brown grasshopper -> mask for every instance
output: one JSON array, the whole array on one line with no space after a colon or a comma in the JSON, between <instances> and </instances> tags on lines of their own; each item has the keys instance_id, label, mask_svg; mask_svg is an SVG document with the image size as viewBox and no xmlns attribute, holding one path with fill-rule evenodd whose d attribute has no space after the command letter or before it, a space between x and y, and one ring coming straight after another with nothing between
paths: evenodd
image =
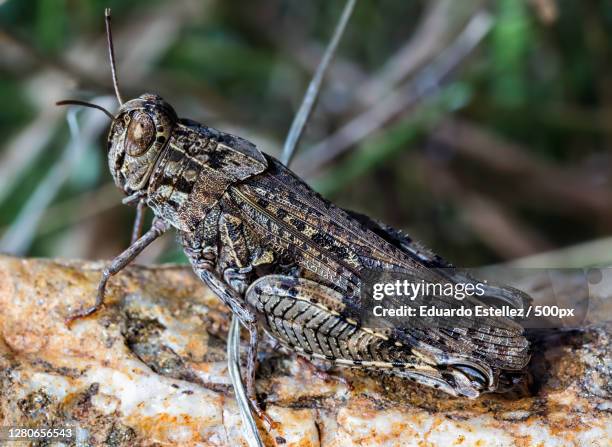
<instances>
[{"instance_id":1,"label":"brown grasshopper","mask_svg":"<svg viewBox=\"0 0 612 447\"><path fill-rule=\"evenodd\" d=\"M249 141L177 116L172 106L157 95L145 94L124 103L119 94L110 29L110 15L105 13L113 83L120 107L115 115L96 105L77 101L62 101L57 104L79 104L103 110L112 120L108 141L108 163L114 182L127 196L123 203L139 205L133 243L104 270L94 305L68 317L68 323L95 313L103 305L106 282L130 263L139 253L169 229L174 227L196 274L220 297L248 331L250 337L246 378L248 393L255 409L262 414L256 399L255 384L256 356L260 327L287 348L303 356L341 366L381 370L458 396L477 397L483 392L495 391L516 379L529 361L529 345L520 326L505 318L489 318L477 327L466 328L404 327L381 329L364 326L359 316L360 296L365 270L404 271L417 278L443 279L456 283L467 279L451 268L452 266L396 230L358 214L335 207L276 159L264 153ZM519 308L524 306L526 297L512 289L487 286L486 295ZM142 237L138 237L144 206L151 208L155 215L152 226Z\"/></svg>"}]
</instances>

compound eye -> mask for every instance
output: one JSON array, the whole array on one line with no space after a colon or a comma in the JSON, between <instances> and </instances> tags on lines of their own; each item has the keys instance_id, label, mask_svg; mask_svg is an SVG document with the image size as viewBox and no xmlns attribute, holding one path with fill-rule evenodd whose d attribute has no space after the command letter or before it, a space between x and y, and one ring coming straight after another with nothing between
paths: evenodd
<instances>
[{"instance_id":1,"label":"compound eye","mask_svg":"<svg viewBox=\"0 0 612 447\"><path fill-rule=\"evenodd\" d=\"M136 112L132 116L127 129L126 148L127 154L131 156L139 156L145 153L153 143L155 136L155 127L152 119L146 112Z\"/></svg>"}]
</instances>

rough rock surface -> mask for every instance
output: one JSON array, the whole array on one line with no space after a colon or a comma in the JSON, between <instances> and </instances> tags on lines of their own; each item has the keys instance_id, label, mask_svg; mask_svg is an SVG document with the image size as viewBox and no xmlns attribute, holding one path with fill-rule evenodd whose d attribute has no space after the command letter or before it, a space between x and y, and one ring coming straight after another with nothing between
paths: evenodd
<instances>
[{"instance_id":1,"label":"rough rock surface","mask_svg":"<svg viewBox=\"0 0 612 447\"><path fill-rule=\"evenodd\" d=\"M216 297L199 282L187 267L163 266L152 268L132 267L109 281L108 306L95 316L77 323L70 330L62 323L68 314L93 300L102 264L20 259L0 256L0 426L14 425L51 426L70 422L78 424L83 445L135 446L166 445L234 446L247 445L241 434L241 421L231 390L225 362L225 339L229 316ZM315 373L304 363L264 345L257 390L279 427L264 440L269 445L284 446L544 446L612 446L612 352L610 326L599 326L580 332L567 332L539 339L530 368L534 379L530 389L510 395L487 395L475 400L455 398L395 378L347 370L333 373L331 380ZM351 387L333 377L346 378Z\"/></svg>"}]
</instances>

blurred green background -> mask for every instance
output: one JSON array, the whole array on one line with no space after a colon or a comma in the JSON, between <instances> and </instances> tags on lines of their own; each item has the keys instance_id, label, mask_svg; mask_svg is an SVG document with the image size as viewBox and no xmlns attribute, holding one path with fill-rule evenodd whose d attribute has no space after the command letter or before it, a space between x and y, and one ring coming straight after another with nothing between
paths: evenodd
<instances>
[{"instance_id":1,"label":"blurred green background","mask_svg":"<svg viewBox=\"0 0 612 447\"><path fill-rule=\"evenodd\" d=\"M292 168L318 190L341 206L357 210L404 230L455 263L468 266L500 262L596 240L580 252L580 263L611 262L612 204L612 71L611 67L612 1L562 0L426 0L359 0ZM125 98L154 91L173 104L180 115L249 138L271 155L278 155L293 116L342 9L344 2L324 0L195 1L41 0L34 1L0 0L0 244L0 251L33 256L108 258L128 245L134 210L120 204L121 194L113 185L106 164L104 142L109 122L102 113L86 109L54 107L56 100L74 98L93 101L115 110L105 44L103 10L111 6L120 85ZM172 235L147 250L140 262L185 261ZM77 137L71 137L67 116L72 118Z\"/></svg>"}]
</instances>

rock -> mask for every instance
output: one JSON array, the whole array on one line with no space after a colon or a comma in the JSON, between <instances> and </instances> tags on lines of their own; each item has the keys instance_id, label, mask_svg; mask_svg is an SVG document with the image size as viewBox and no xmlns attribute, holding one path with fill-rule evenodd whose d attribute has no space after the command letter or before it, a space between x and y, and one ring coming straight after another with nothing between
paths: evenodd
<instances>
[{"instance_id":1,"label":"rock","mask_svg":"<svg viewBox=\"0 0 612 447\"><path fill-rule=\"evenodd\" d=\"M221 302L184 266L131 267L109 281L107 306L93 317L76 322L70 330L63 323L65 316L92 302L103 263L26 260L0 256L0 426L57 426L75 423L83 445L139 446L164 445L233 446L248 445L242 435L239 412L232 393L225 361L225 340L229 317ZM474 400L454 398L397 378L343 369L326 378L292 356L274 350L271 343L262 347L257 389L271 417L279 422L279 428L268 434L265 443L277 446L346 446L369 445L392 446L605 446L612 440L612 351L609 326L602 325L583 331L565 332L539 337L530 367L534 380L530 390L508 394L489 394Z\"/></svg>"}]
</instances>

